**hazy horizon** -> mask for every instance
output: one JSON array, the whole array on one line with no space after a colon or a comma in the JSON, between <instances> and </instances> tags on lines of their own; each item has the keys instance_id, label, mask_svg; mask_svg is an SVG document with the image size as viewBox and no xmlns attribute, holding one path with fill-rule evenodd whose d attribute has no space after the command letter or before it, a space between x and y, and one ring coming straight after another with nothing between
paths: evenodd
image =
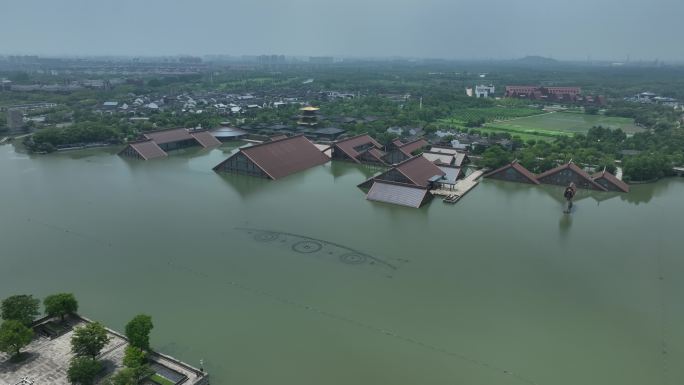
<instances>
[{"instance_id":1,"label":"hazy horizon","mask_svg":"<svg viewBox=\"0 0 684 385\"><path fill-rule=\"evenodd\" d=\"M463 60L503 60L535 55L561 60L684 61L684 50L677 49L679 16L684 13L684 3L673 0L655 0L647 3L635 0L545 0L521 0L514 2L503 0L377 0L370 2L348 0L343 3L326 0L264 0L242 1L199 0L192 3L170 4L157 0L142 2L130 0L102 3L83 0L65 0L58 3L45 0L26 0L5 6L0 34L7 37L0 48L5 55L32 54L47 56L114 56L243 55L282 54L288 56L302 56L436 58Z\"/></svg>"}]
</instances>

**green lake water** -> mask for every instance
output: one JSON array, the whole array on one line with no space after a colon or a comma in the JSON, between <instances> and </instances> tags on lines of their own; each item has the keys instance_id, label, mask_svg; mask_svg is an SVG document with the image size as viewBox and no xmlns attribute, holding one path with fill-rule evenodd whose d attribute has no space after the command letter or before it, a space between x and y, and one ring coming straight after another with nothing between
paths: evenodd
<instances>
[{"instance_id":1,"label":"green lake water","mask_svg":"<svg viewBox=\"0 0 684 385\"><path fill-rule=\"evenodd\" d=\"M165 159L146 162L122 158L105 149L38 156L17 153L11 145L0 146L0 297L26 292L41 297L54 292L73 291L80 301L82 314L120 330L131 317L144 311L154 318L152 347L195 365L203 358L214 384L348 385L353 384L611 385L680 384L684 382L684 261L681 244L684 219L684 179L672 179L634 187L629 195L579 193L575 211L570 216L562 214L561 189L486 180L454 206L435 200L419 210L368 202L355 186L374 172L364 167L345 163L330 163L275 182L240 176L215 174L210 168L229 155L231 148L177 152Z\"/></svg>"}]
</instances>

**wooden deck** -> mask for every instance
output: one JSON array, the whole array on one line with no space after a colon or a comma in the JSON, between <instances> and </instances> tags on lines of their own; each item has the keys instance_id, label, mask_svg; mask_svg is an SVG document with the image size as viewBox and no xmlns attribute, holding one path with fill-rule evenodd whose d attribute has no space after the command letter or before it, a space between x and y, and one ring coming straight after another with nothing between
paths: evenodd
<instances>
[{"instance_id":1,"label":"wooden deck","mask_svg":"<svg viewBox=\"0 0 684 385\"><path fill-rule=\"evenodd\" d=\"M472 173L465 178L457 181L453 189L436 189L431 191L434 195L445 196L456 194L462 197L479 184L480 177L484 174L484 170L477 170Z\"/></svg>"}]
</instances>

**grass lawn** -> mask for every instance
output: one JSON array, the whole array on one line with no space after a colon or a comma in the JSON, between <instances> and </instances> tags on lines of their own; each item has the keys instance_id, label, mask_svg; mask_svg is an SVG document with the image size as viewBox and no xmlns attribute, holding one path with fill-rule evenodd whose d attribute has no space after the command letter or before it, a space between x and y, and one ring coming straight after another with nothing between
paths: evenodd
<instances>
[{"instance_id":1,"label":"grass lawn","mask_svg":"<svg viewBox=\"0 0 684 385\"><path fill-rule=\"evenodd\" d=\"M497 120L503 120L540 114L541 110L523 107L512 108L506 107L489 107L487 108L469 108L456 111L448 118L441 119L442 123L453 125L464 125L470 120L484 119L487 122L491 122Z\"/></svg>"},{"instance_id":2,"label":"grass lawn","mask_svg":"<svg viewBox=\"0 0 684 385\"><path fill-rule=\"evenodd\" d=\"M149 377L150 380L160 385L175 385L175 383L155 373Z\"/></svg>"},{"instance_id":3,"label":"grass lawn","mask_svg":"<svg viewBox=\"0 0 684 385\"><path fill-rule=\"evenodd\" d=\"M545 136L549 134L558 133L567 133L571 134L580 133L586 133L593 126L602 126L606 128L616 129L620 128L628 134L633 134L644 130L635 125L633 119L618 117L611 117L600 115L590 115L574 113L555 112L546 114L527 117L498 122L493 122L486 125L488 128L497 129L508 132L530 133L528 134L538 133Z\"/></svg>"},{"instance_id":4,"label":"grass lawn","mask_svg":"<svg viewBox=\"0 0 684 385\"><path fill-rule=\"evenodd\" d=\"M559 136L571 136L577 133L586 133L593 126L602 126L607 128L616 129L620 128L629 135L645 130L636 126L632 119L599 115L588 115L580 113L564 112L553 112L539 115L516 118L488 123L476 129L482 132L499 133L508 133L514 136L519 136L526 141L531 139L550 141Z\"/></svg>"},{"instance_id":5,"label":"grass lawn","mask_svg":"<svg viewBox=\"0 0 684 385\"><path fill-rule=\"evenodd\" d=\"M562 132L556 131L540 132L534 131L512 130L492 127L488 126L473 128L482 133L508 133L512 136L518 136L524 141L532 140L541 141L552 141L555 137L560 136L569 136L573 134Z\"/></svg>"}]
</instances>

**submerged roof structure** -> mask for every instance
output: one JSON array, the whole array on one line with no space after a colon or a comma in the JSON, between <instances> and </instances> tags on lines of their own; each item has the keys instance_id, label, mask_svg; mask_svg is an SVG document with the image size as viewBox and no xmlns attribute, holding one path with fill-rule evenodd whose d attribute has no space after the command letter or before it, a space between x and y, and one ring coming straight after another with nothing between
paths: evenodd
<instances>
[{"instance_id":1,"label":"submerged roof structure","mask_svg":"<svg viewBox=\"0 0 684 385\"><path fill-rule=\"evenodd\" d=\"M168 156L167 151L176 148L198 145L204 148L216 147L222 143L217 139L207 130L191 130L183 128L179 128L143 133L143 140L129 143L119 154L144 160L148 160Z\"/></svg>"},{"instance_id":2,"label":"submerged roof structure","mask_svg":"<svg viewBox=\"0 0 684 385\"><path fill-rule=\"evenodd\" d=\"M429 185L429 180L436 175L443 176L447 174L437 166L422 156L415 156L397 165L394 169L402 174L411 181L411 183L417 186L426 187Z\"/></svg>"},{"instance_id":3,"label":"submerged roof structure","mask_svg":"<svg viewBox=\"0 0 684 385\"><path fill-rule=\"evenodd\" d=\"M146 133L142 135L146 138L153 141L158 144L162 144L174 142L178 142L186 140L191 140L195 138L189 133L187 129L181 128L173 129L157 131Z\"/></svg>"},{"instance_id":4,"label":"submerged roof structure","mask_svg":"<svg viewBox=\"0 0 684 385\"><path fill-rule=\"evenodd\" d=\"M541 183L546 183L550 184L566 186L573 182L579 188L591 189L602 191L608 191L605 187L595 181L590 175L571 161L567 163L547 171L536 176L537 180Z\"/></svg>"},{"instance_id":5,"label":"submerged roof structure","mask_svg":"<svg viewBox=\"0 0 684 385\"><path fill-rule=\"evenodd\" d=\"M462 169L458 167L442 166L438 166L441 170L445 172L445 174L443 177L444 181L449 184L455 184L456 182L460 177L462 173Z\"/></svg>"},{"instance_id":6,"label":"submerged roof structure","mask_svg":"<svg viewBox=\"0 0 684 385\"><path fill-rule=\"evenodd\" d=\"M442 180L446 177L457 177L461 169L455 169L450 173L446 172L422 156L418 155L411 158L382 173L363 182L357 187L364 188L369 188L367 195L368 200L397 204L412 207L419 207L428 199L433 196L429 191L432 187L433 180Z\"/></svg>"},{"instance_id":7,"label":"submerged roof structure","mask_svg":"<svg viewBox=\"0 0 684 385\"><path fill-rule=\"evenodd\" d=\"M143 141L130 143L128 147L135 152L144 160L148 160L156 158L169 156L164 150L162 150L154 141L148 140Z\"/></svg>"},{"instance_id":8,"label":"submerged roof structure","mask_svg":"<svg viewBox=\"0 0 684 385\"><path fill-rule=\"evenodd\" d=\"M580 167L575 164L571 161L567 163L537 175L531 172L514 160L513 162L484 175L485 178L497 179L518 182L537 184L543 183L566 186L573 182L578 188L589 189L598 191L629 192L629 185L604 169L603 171L590 175Z\"/></svg>"},{"instance_id":9,"label":"submerged roof structure","mask_svg":"<svg viewBox=\"0 0 684 385\"><path fill-rule=\"evenodd\" d=\"M360 155L371 148L381 149L383 146L367 134L362 134L349 138L337 141L333 145L333 158L352 160L357 163L361 163Z\"/></svg>"},{"instance_id":10,"label":"submerged roof structure","mask_svg":"<svg viewBox=\"0 0 684 385\"><path fill-rule=\"evenodd\" d=\"M434 153L447 154L451 155L455 155L459 153L458 149L451 147L442 146L438 145L432 145L429 151L429 152Z\"/></svg>"},{"instance_id":11,"label":"submerged roof structure","mask_svg":"<svg viewBox=\"0 0 684 385\"><path fill-rule=\"evenodd\" d=\"M392 182L382 181L375 181L366 196L367 200L382 202L410 207L419 208L430 196L428 189L424 188Z\"/></svg>"},{"instance_id":12,"label":"submerged roof structure","mask_svg":"<svg viewBox=\"0 0 684 385\"><path fill-rule=\"evenodd\" d=\"M630 188L628 184L619 179L614 175L608 172L604 169L603 171L592 175L594 181L603 186L606 190L611 191L624 192L626 193L630 191Z\"/></svg>"},{"instance_id":13,"label":"submerged roof structure","mask_svg":"<svg viewBox=\"0 0 684 385\"><path fill-rule=\"evenodd\" d=\"M243 130L238 128L228 127L222 127L212 131L212 135L220 141L223 140L227 141L228 140L238 139L239 138L247 135L247 132Z\"/></svg>"},{"instance_id":14,"label":"submerged roof structure","mask_svg":"<svg viewBox=\"0 0 684 385\"><path fill-rule=\"evenodd\" d=\"M400 139L396 139L389 143L387 147L388 153L384 157L384 162L391 164L397 164L412 157L414 153L428 146L429 144L424 138L419 138L404 144Z\"/></svg>"},{"instance_id":15,"label":"submerged roof structure","mask_svg":"<svg viewBox=\"0 0 684 385\"><path fill-rule=\"evenodd\" d=\"M433 152L432 149L422 153L423 157L438 165L450 166L455 167L462 167L469 159L465 153L457 152L450 153L440 152Z\"/></svg>"},{"instance_id":16,"label":"submerged roof structure","mask_svg":"<svg viewBox=\"0 0 684 385\"><path fill-rule=\"evenodd\" d=\"M417 150L421 149L429 145L429 144L425 139L421 138L415 140L402 145L398 147L399 150L406 155L410 157L413 156L413 152Z\"/></svg>"},{"instance_id":17,"label":"submerged roof structure","mask_svg":"<svg viewBox=\"0 0 684 385\"><path fill-rule=\"evenodd\" d=\"M197 132L193 132L190 134L203 148L208 148L221 145L221 142L213 135L208 131L199 131Z\"/></svg>"},{"instance_id":18,"label":"submerged roof structure","mask_svg":"<svg viewBox=\"0 0 684 385\"><path fill-rule=\"evenodd\" d=\"M536 184L540 184L540 183L536 176L515 160L514 161L506 165L484 175L485 178L499 179L503 180L526 183Z\"/></svg>"},{"instance_id":19,"label":"submerged roof structure","mask_svg":"<svg viewBox=\"0 0 684 385\"><path fill-rule=\"evenodd\" d=\"M263 177L274 180L282 178L294 173L325 163L329 160L316 146L302 135L298 135L270 141L249 147L242 148L237 152L213 168L216 172L232 172L240 174Z\"/></svg>"}]
</instances>

